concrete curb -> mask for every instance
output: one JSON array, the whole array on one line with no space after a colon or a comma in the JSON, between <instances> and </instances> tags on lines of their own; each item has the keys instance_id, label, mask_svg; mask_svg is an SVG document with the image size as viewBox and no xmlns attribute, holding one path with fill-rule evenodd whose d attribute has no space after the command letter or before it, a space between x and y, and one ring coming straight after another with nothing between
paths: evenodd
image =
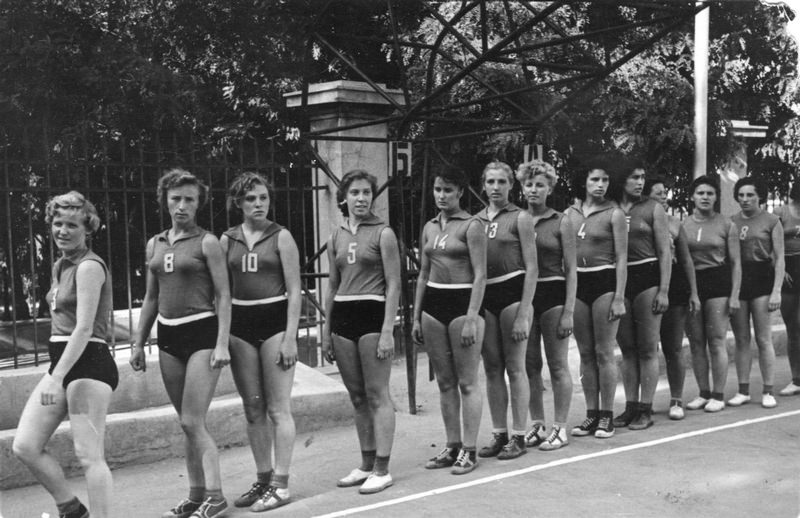
<instances>
[{"instance_id":1,"label":"concrete curb","mask_svg":"<svg viewBox=\"0 0 800 518\"><path fill-rule=\"evenodd\" d=\"M107 419L106 442L106 458L111 469L127 465L149 463L171 457L184 456L184 437L175 412L171 404L134 411L111 414ZM344 424L352 420L352 407L346 390L340 382L302 364L297 365L292 396L292 407L298 434ZM235 393L214 399L208 412L208 426L220 449L247 444L244 414L240 400ZM0 430L0 489L9 489L32 484L36 482L26 467L13 456L11 450L15 429ZM81 468L75 457L68 422L63 422L46 447L62 464L68 476L81 474ZM160 381L157 388L163 392L163 386Z\"/></svg>"}]
</instances>

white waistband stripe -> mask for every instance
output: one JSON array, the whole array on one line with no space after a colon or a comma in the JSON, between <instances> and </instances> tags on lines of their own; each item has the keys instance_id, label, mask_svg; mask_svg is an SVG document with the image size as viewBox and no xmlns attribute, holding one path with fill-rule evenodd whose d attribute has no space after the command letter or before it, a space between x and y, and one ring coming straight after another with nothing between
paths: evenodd
<instances>
[{"instance_id":1,"label":"white waistband stripe","mask_svg":"<svg viewBox=\"0 0 800 518\"><path fill-rule=\"evenodd\" d=\"M362 295L337 295L334 297L334 301L343 302L353 301L370 300L374 301L383 302L387 299L382 295L364 294Z\"/></svg>"},{"instance_id":2,"label":"white waistband stripe","mask_svg":"<svg viewBox=\"0 0 800 518\"><path fill-rule=\"evenodd\" d=\"M617 267L613 264L608 265L604 265L589 267L577 267L577 272L593 272L605 270L610 269L614 269Z\"/></svg>"},{"instance_id":3,"label":"white waistband stripe","mask_svg":"<svg viewBox=\"0 0 800 518\"><path fill-rule=\"evenodd\" d=\"M278 296L260 299L244 300L242 299L232 298L232 304L240 306L252 306L268 304L282 301L287 299L287 295Z\"/></svg>"},{"instance_id":4,"label":"white waistband stripe","mask_svg":"<svg viewBox=\"0 0 800 518\"><path fill-rule=\"evenodd\" d=\"M526 274L524 270L516 270L518 271L511 272L501 276L493 278L487 280L487 284L496 284L501 283L518 276Z\"/></svg>"},{"instance_id":5,"label":"white waistband stripe","mask_svg":"<svg viewBox=\"0 0 800 518\"><path fill-rule=\"evenodd\" d=\"M216 315L213 311L206 311L195 314L182 317L174 318L169 318L163 317L160 313L158 316L158 322L164 325L175 326L193 322Z\"/></svg>"},{"instance_id":6,"label":"white waistband stripe","mask_svg":"<svg viewBox=\"0 0 800 518\"><path fill-rule=\"evenodd\" d=\"M48 338L50 342L67 342L71 336L67 335L52 335ZM96 343L107 344L106 340L100 338L92 337L87 341Z\"/></svg>"},{"instance_id":7,"label":"white waistband stripe","mask_svg":"<svg viewBox=\"0 0 800 518\"><path fill-rule=\"evenodd\" d=\"M465 283L453 284L445 284L428 281L426 285L429 287L440 289L461 289L472 288L472 284Z\"/></svg>"}]
</instances>

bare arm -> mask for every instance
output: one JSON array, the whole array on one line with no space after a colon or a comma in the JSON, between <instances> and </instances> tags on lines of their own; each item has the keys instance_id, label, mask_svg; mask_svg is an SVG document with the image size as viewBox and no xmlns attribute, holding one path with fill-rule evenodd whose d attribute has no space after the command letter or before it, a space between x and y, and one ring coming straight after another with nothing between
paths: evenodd
<instances>
[{"instance_id":1,"label":"bare arm","mask_svg":"<svg viewBox=\"0 0 800 518\"><path fill-rule=\"evenodd\" d=\"M654 234L655 248L659 263L659 272L660 276L659 285L652 307L653 313L658 314L666 312L669 306L668 296L672 265L669 240L670 240L669 225L667 215L663 208L659 203L654 204L654 215L653 230Z\"/></svg>"},{"instance_id":2,"label":"bare arm","mask_svg":"<svg viewBox=\"0 0 800 518\"><path fill-rule=\"evenodd\" d=\"M288 230L282 229L278 236L278 252L280 256L282 269L287 292L287 321L286 328L276 363L288 370L297 362L298 351L297 338L302 301L302 287L300 269L299 251L295 241Z\"/></svg>"},{"instance_id":3,"label":"bare arm","mask_svg":"<svg viewBox=\"0 0 800 518\"><path fill-rule=\"evenodd\" d=\"M215 305L218 321L218 330L215 349L211 356L211 368L220 368L230 363L229 344L229 338L231 318L231 299L228 272L224 255L218 239L210 233L203 236L202 249L213 285L215 298Z\"/></svg>"},{"instance_id":4,"label":"bare arm","mask_svg":"<svg viewBox=\"0 0 800 518\"><path fill-rule=\"evenodd\" d=\"M768 306L770 311L774 311L780 308L781 302L781 289L785 272L784 243L784 232L782 224L779 220L773 228L771 233L773 248L773 253L774 273L775 277L772 292L770 296Z\"/></svg>"},{"instance_id":5,"label":"bare arm","mask_svg":"<svg viewBox=\"0 0 800 518\"><path fill-rule=\"evenodd\" d=\"M700 305L694 265L688 246L688 238L682 224L679 228L678 237L676 241L676 255L679 263L683 269L689 284L690 290L689 310L693 314L700 310Z\"/></svg>"},{"instance_id":6,"label":"bare arm","mask_svg":"<svg viewBox=\"0 0 800 518\"><path fill-rule=\"evenodd\" d=\"M324 297L326 316L323 327L322 346L322 353L331 364L335 361L335 354L332 346L331 329L331 315L334 302L334 298L338 290L340 279L339 273L335 261L335 251L334 247L333 236L331 236L328 241L327 251L329 262L329 268L328 287Z\"/></svg>"},{"instance_id":7,"label":"bare arm","mask_svg":"<svg viewBox=\"0 0 800 518\"><path fill-rule=\"evenodd\" d=\"M384 319L379 340L377 354L379 359L392 358L394 351L394 325L399 305L401 285L400 258L399 248L395 234L391 228L386 227L381 231L380 242L380 248L386 286L386 294Z\"/></svg>"},{"instance_id":8,"label":"bare arm","mask_svg":"<svg viewBox=\"0 0 800 518\"><path fill-rule=\"evenodd\" d=\"M535 293L538 276L538 263L535 239L535 223L531 215L526 211L520 211L518 219L518 230L525 269L525 274L522 295L512 330L512 339L517 342L527 340L533 317L533 310L532 303Z\"/></svg>"},{"instance_id":9,"label":"bare arm","mask_svg":"<svg viewBox=\"0 0 800 518\"><path fill-rule=\"evenodd\" d=\"M627 279L627 250L628 246L627 225L624 213L619 209L613 209L611 220L614 243L616 279L616 284L614 296L610 310L609 320L616 320L625 314L624 298Z\"/></svg>"},{"instance_id":10,"label":"bare arm","mask_svg":"<svg viewBox=\"0 0 800 518\"><path fill-rule=\"evenodd\" d=\"M477 343L477 320L479 316L479 312L484 296L486 284L487 238L483 228L478 220L472 220L467 227L466 239L473 271L473 282L468 309L462 332L462 346L468 347Z\"/></svg>"},{"instance_id":11,"label":"bare arm","mask_svg":"<svg viewBox=\"0 0 800 518\"><path fill-rule=\"evenodd\" d=\"M732 287L729 299L729 310L734 311L740 307L739 298L741 286L741 274L742 276L740 242L738 238L738 229L736 225L732 223L729 226L729 230L727 238L728 259L731 265L731 281Z\"/></svg>"},{"instance_id":12,"label":"bare arm","mask_svg":"<svg viewBox=\"0 0 800 518\"><path fill-rule=\"evenodd\" d=\"M566 280L566 295L565 302L557 332L560 338L564 338L572 333L574 323L573 322L574 309L576 300L577 282L576 234L572 224L568 217L564 216L561 220L560 230L564 269Z\"/></svg>"},{"instance_id":13,"label":"bare arm","mask_svg":"<svg viewBox=\"0 0 800 518\"><path fill-rule=\"evenodd\" d=\"M426 236L427 224L422 232L422 236L420 240L420 268L417 279L415 294L412 330L412 337L419 343L423 343L423 337L421 329L421 321L422 305L424 298L425 291L430 272L430 262L424 252L425 246L427 240Z\"/></svg>"},{"instance_id":14,"label":"bare arm","mask_svg":"<svg viewBox=\"0 0 800 518\"><path fill-rule=\"evenodd\" d=\"M138 329L136 339L132 347L131 357L129 362L134 370L146 371L146 364L144 352L144 346L148 339L153 325L157 316L158 308L158 303L159 287L157 278L152 273L149 268L149 264L154 254L155 238L151 238L146 247L146 259L145 263L146 277L146 291L140 312Z\"/></svg>"}]
</instances>

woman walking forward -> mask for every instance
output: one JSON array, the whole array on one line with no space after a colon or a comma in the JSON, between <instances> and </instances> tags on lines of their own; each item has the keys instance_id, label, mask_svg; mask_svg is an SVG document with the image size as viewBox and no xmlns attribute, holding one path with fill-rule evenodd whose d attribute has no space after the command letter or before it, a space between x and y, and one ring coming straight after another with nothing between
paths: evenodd
<instances>
[{"instance_id":1,"label":"woman walking forward","mask_svg":"<svg viewBox=\"0 0 800 518\"><path fill-rule=\"evenodd\" d=\"M578 278L575 311L575 335L581 358L581 378L587 409L586 419L570 431L573 436L593 435L598 438L611 438L614 434L613 409L617 378L617 370L614 356L619 320L625 313L624 297L627 273L627 234L624 213L605 196L609 186L609 166L598 163L576 176L574 190L578 201L566 211L577 236L576 250Z\"/></svg>"},{"instance_id":2,"label":"woman walking forward","mask_svg":"<svg viewBox=\"0 0 800 518\"><path fill-rule=\"evenodd\" d=\"M363 170L353 170L344 175L337 192L337 200L346 220L332 234L328 243L330 274L325 306L330 313L324 327L322 349L328 360L337 363L355 411L356 428L362 457L361 465L337 482L338 487L360 486L359 493L366 494L380 492L393 484L389 464L395 429L395 415L389 392L389 384L394 346L393 329L399 303L400 287L400 257L395 233L371 211L378 188L376 177Z\"/></svg>"},{"instance_id":3,"label":"woman walking forward","mask_svg":"<svg viewBox=\"0 0 800 518\"><path fill-rule=\"evenodd\" d=\"M696 271L696 277L701 310L690 316L687 331L691 348L693 369L701 394L686 405L689 410L703 409L707 412L717 412L725 408L724 393L728 368L728 358L725 340L729 314L738 310L741 275L740 250L736 229L730 219L716 212L715 207L719 192L718 182L707 176L702 176L695 179L689 188L694 206L692 214L685 220L683 227L688 238L689 249ZM713 392L709 382L709 369L713 380Z\"/></svg>"},{"instance_id":4,"label":"woman walking forward","mask_svg":"<svg viewBox=\"0 0 800 518\"><path fill-rule=\"evenodd\" d=\"M190 495L164 514L162 518L210 518L224 515L228 505L222 493L217 447L206 426L206 415L214 392L221 368L230 363L229 336L231 303L225 257L217 238L198 226L196 219L198 211L207 201L208 188L192 174L182 169L172 169L160 178L158 186L158 197L162 207L171 216L171 227L150 239L145 250L148 268L146 292L142 306L138 334L132 350L130 362L134 370L146 370L144 347L156 318L158 322L159 365L168 396L177 413L186 438L186 461Z\"/></svg>"},{"instance_id":5,"label":"woman walking forward","mask_svg":"<svg viewBox=\"0 0 800 518\"><path fill-rule=\"evenodd\" d=\"M258 173L244 173L232 181L228 195L228 208L242 214L243 223L226 231L221 238L220 244L226 256L232 294L231 334L230 341L232 374L244 405L248 436L256 467L256 483L235 501L235 507L248 507L255 512L267 511L290 503L290 493L288 487L289 471L295 437L295 425L291 410L291 392L297 358L297 335L302 297L298 248L290 232L268 218L272 195L271 185Z\"/></svg>"},{"instance_id":6,"label":"woman walking forward","mask_svg":"<svg viewBox=\"0 0 800 518\"><path fill-rule=\"evenodd\" d=\"M433 198L440 213L423 227L421 245L421 264L415 295L413 332L414 339L425 344L434 368L440 393L441 410L446 432L446 447L425 465L426 469L451 468L451 473L457 475L469 473L477 467L476 446L482 408L482 399L478 382L478 369L484 335L484 319L479 315L486 284L486 262L487 238L481 223L460 207L460 200L468 183L460 171L440 171L434 178Z\"/></svg>"},{"instance_id":7,"label":"woman walking forward","mask_svg":"<svg viewBox=\"0 0 800 518\"><path fill-rule=\"evenodd\" d=\"M517 176L528 204L528 212L533 216L539 276L533 301L534 323L528 343L526 359L526 368L530 386L530 403L529 408L533 424L526 437L527 447L537 447L543 451L556 450L568 444L566 424L571 402L573 384L568 362L569 337L572 333L577 282L576 263L576 235L568 218L547 206L547 201L555 186L557 179L554 168L545 162L536 160L519 166ZM543 365L540 339L543 343L552 384L554 407L554 419L550 433L546 432L543 398L543 383L541 374Z\"/></svg>"},{"instance_id":8,"label":"woman walking forward","mask_svg":"<svg viewBox=\"0 0 800 518\"><path fill-rule=\"evenodd\" d=\"M665 360L670 393L669 419L682 420L685 415L683 405L683 391L686 369L683 352L683 341L688 314L695 314L700 308L694 266L688 249L688 239L679 217L667 214L673 260L668 297L669 307L662 317L660 332L661 345ZM668 209L666 187L663 180L656 179L645 184L644 193L662 205L665 211Z\"/></svg>"},{"instance_id":9,"label":"woman walking forward","mask_svg":"<svg viewBox=\"0 0 800 518\"><path fill-rule=\"evenodd\" d=\"M513 186L514 176L509 166L502 162L492 162L485 167L483 174L483 185L489 200L489 206L477 214L484 226L488 240L487 257L487 284L483 303L486 328L482 353L486 375L488 403L493 425L492 442L477 453L481 457L496 457L501 460L514 459L526 453L525 428L529 402L529 386L525 370L525 353L533 316L532 303L538 274L533 220L530 215L509 201L509 194ZM507 427L507 411L509 403L509 387L511 394L512 428L510 440ZM508 388L504 379L507 372L509 380Z\"/></svg>"},{"instance_id":10,"label":"woman walking forward","mask_svg":"<svg viewBox=\"0 0 800 518\"><path fill-rule=\"evenodd\" d=\"M112 477L104 457L105 421L111 395L118 383L118 370L107 346L108 322L112 309L111 278L105 262L90 249L90 237L99 227L100 221L95 207L78 192L73 191L50 199L45 210L47 223L56 246L61 254L53 268L51 288L46 296L51 316L51 334L48 347L51 364L47 374L40 380L24 407L13 443L13 452L28 468L54 499L61 518L89 518L89 512L73 493L58 462L45 448L49 440L65 416L69 417L75 453L84 469L92 517L103 518L111 516Z\"/></svg>"},{"instance_id":11,"label":"woman walking forward","mask_svg":"<svg viewBox=\"0 0 800 518\"><path fill-rule=\"evenodd\" d=\"M762 408L774 408L777 403L773 394L775 354L772 338L771 315L781 307L781 289L784 273L784 231L778 216L764 211L760 205L767 197L766 184L752 177L745 177L737 181L734 187L734 196L742 210L731 218L737 228L742 264L742 284L739 297L740 309L731 316L731 323L736 342L735 361L739 388L737 394L727 401L729 406L738 406L750 402L749 383L752 360L750 321L752 316L755 339L759 352L759 366L762 376Z\"/></svg>"}]
</instances>

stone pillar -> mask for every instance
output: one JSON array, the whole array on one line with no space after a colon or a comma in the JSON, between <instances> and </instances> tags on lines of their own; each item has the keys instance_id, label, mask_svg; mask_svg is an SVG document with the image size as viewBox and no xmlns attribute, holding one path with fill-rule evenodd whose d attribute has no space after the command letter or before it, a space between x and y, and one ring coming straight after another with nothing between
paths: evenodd
<instances>
[{"instance_id":1,"label":"stone pillar","mask_svg":"<svg viewBox=\"0 0 800 518\"><path fill-rule=\"evenodd\" d=\"M355 81L339 80L309 86L307 108L311 131L318 131L371 121L388 116L396 109L367 83ZM364 169L377 177L379 187L389 179L389 147L387 142L348 140L319 140L311 142L320 156L338 179L348 171L354 169ZM315 242L322 244L326 242L332 229L344 221L336 202L336 184L318 167L313 173L314 186L325 188L316 191L314 208L315 226ZM330 137L385 139L388 134L388 126L385 122L327 134ZM373 211L385 221L389 222L388 203L388 191L384 190L380 196L374 200ZM288 108L300 108L302 104L302 92L296 91L284 95ZM384 85L378 85L399 104L405 104L401 90L386 89ZM327 255L323 255L317 270L324 273L329 271ZM327 282L318 283L318 297L322 303Z\"/></svg>"}]
</instances>

